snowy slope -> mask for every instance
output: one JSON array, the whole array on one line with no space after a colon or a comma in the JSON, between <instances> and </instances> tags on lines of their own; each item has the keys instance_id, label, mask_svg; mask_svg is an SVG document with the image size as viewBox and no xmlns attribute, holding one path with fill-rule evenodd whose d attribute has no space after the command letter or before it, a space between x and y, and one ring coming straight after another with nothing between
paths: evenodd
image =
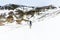
<instances>
[{"instance_id":1,"label":"snowy slope","mask_svg":"<svg viewBox=\"0 0 60 40\"><path fill-rule=\"evenodd\" d=\"M4 27L0 27L0 39L2 40L18 40L16 39L21 40L60 40L60 22L59 24L60 18L59 20L60 15L60 14L58 15L53 18L46 19L43 21L33 23L32 28L33 29L29 29L28 26L26 27L27 26L18 28L13 29L15 28L9 30L8 32L7 29L9 29L5 27L4 29ZM3 35L3 36L2 37L2 35ZM5 39L3 39L3 38L4 38Z\"/></svg>"},{"instance_id":2,"label":"snowy slope","mask_svg":"<svg viewBox=\"0 0 60 40\"><path fill-rule=\"evenodd\" d=\"M42 14L38 16L39 15L36 15L32 18L28 20L32 20L33 22L31 30L29 27L29 24L28 24L23 21L22 24L16 24L16 22L10 23L5 23L5 25L4 26L0 26L0 39L3 40L60 40L60 21L59 23L60 19L60 13L59 15L60 12L60 9L50 9L50 10L43 12L42 13ZM0 10L1 14L3 11L3 13L7 12L7 15L10 10ZM47 13L47 17L46 15ZM57 14L58 14L59 14L58 16ZM38 19L39 17L40 19ZM41 13L41 12L40 11L40 13ZM45 16L44 17L44 15L45 15ZM43 18L41 18L41 17L42 17Z\"/></svg>"},{"instance_id":3,"label":"snowy slope","mask_svg":"<svg viewBox=\"0 0 60 40\"><path fill-rule=\"evenodd\" d=\"M36 15L35 13L34 17L30 18L29 21L30 19L33 23L32 28L34 24L35 26L37 21L37 23L42 21L46 19L48 20L51 16L51 18L54 16L60 13L60 8L56 8L58 9L49 9L48 11L42 12L38 12L43 14L39 15ZM8 22L3 23L6 25L0 26L2 30L3 29L8 30L18 28L20 27L29 29L29 23L27 23L23 21L22 24L16 24L15 20L13 23L6 23ZM0 13L6 13L7 17L8 16L8 12L13 11L14 12L16 10L0 10ZM16 19L15 16L14 19ZM21 8L16 8L19 9ZM29 8L29 10L30 10L30 9ZM25 17L24 16L24 18L25 18Z\"/></svg>"}]
</instances>

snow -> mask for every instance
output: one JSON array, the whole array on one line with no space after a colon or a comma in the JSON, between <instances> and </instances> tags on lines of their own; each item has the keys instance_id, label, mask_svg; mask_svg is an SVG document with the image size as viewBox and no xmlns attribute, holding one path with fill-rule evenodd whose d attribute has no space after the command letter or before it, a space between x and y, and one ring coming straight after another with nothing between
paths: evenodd
<instances>
[{"instance_id":1,"label":"snow","mask_svg":"<svg viewBox=\"0 0 60 40\"><path fill-rule=\"evenodd\" d=\"M2 14L6 13L8 15L9 12L14 10L7 10L3 9L5 10L0 10L0 14L4 13Z\"/></svg>"},{"instance_id":2,"label":"snow","mask_svg":"<svg viewBox=\"0 0 60 40\"><path fill-rule=\"evenodd\" d=\"M24 19L27 19L26 17L30 18L29 20L31 20L33 22L33 24L37 24L35 22L39 22L46 19L46 18L49 18L50 16L53 16L59 14L60 13L60 8L57 8L57 9L49 9L50 10L43 11L38 13L43 13L41 15L38 15L36 14L34 15L34 17L31 18L30 19L31 15L28 15L28 16L25 15L24 17ZM10 28L10 27L13 28L13 27L19 27L19 26L23 26L24 27L24 26L28 26L29 27L29 23L23 21L21 24L18 24L15 21L13 23L7 23L5 22L4 24L6 24L3 26L2 27L5 28L7 27ZM4 9L4 10L0 10L0 15L1 13L6 13L6 18L8 16L8 14L10 11L13 11L15 13L15 10L6 10ZM26 9L28 9L28 12L31 8L28 8L26 7L25 11L26 11ZM23 10L21 8L17 8L17 9ZM16 18L13 16L14 17L14 20L16 20ZM33 25L32 26L33 27ZM23 26L24 25L24 26ZM5 27L4 27L5 26Z\"/></svg>"},{"instance_id":3,"label":"snow","mask_svg":"<svg viewBox=\"0 0 60 40\"><path fill-rule=\"evenodd\" d=\"M43 12L42 13L42 14L38 16L39 15L33 15L35 16L28 20L34 21L33 22L31 30L29 27L29 23L27 23L24 21L23 20L21 24L16 24L15 20L13 23L7 23L6 21L4 26L0 26L0 39L3 40L60 40L60 22L59 24L60 18L59 20L60 15L60 14L59 13L60 13L60 9L50 9L50 10ZM1 14L3 11L3 13L7 12L8 15L9 10L3 10L5 11L1 10L0 9ZM43 18L39 19L38 18L42 17L40 16L44 16ZM48 14L49 15L45 16L44 15ZM59 14L59 15L56 16L55 15L58 14ZM51 14L55 14L53 15ZM49 17L51 16L53 17ZM55 16L54 18L53 16ZM41 12L40 11L40 13L41 13ZM2 35L3 35L3 36L2 37Z\"/></svg>"},{"instance_id":4,"label":"snow","mask_svg":"<svg viewBox=\"0 0 60 40\"><path fill-rule=\"evenodd\" d=\"M22 8L24 7L19 7L15 9L19 9L25 12L26 11L32 10L33 8L26 7Z\"/></svg>"},{"instance_id":5,"label":"snow","mask_svg":"<svg viewBox=\"0 0 60 40\"><path fill-rule=\"evenodd\" d=\"M49 18L49 16L54 16L52 14L55 14L55 15L60 12L60 9L58 8L57 9L49 9L50 10L44 11L44 12L39 12L39 13L43 13L41 15L38 15L36 14L34 15L34 17L30 18L31 17L31 15L26 16L25 14L24 19L27 19L26 17L30 18L29 20L31 20L33 22L33 25L34 23L36 24L35 22L41 21L48 17ZM13 23L6 23L6 22L4 23L6 25L2 26L3 28L6 28L7 27L9 28L9 27L18 27L18 26L23 26L23 27L28 25L29 26L29 23L23 21L22 24L18 24L15 21ZM7 16L6 17L8 16L8 14L11 11L15 12L15 10L0 10L0 13L6 13ZM14 20L16 20L16 18L13 16L14 17ZM17 8L17 9L20 9L20 8ZM29 11L30 9L28 8ZM48 15L46 16L46 15ZM40 18L38 19L38 18ZM25 25L23 26L23 25ZM25 24L24 24L25 23ZM5 27L4 27L5 26Z\"/></svg>"}]
</instances>

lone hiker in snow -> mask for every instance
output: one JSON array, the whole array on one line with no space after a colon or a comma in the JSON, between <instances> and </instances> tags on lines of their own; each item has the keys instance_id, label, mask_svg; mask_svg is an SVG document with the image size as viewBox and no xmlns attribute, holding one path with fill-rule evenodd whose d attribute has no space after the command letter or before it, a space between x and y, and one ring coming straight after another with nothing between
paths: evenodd
<instances>
[{"instance_id":1,"label":"lone hiker in snow","mask_svg":"<svg viewBox=\"0 0 60 40\"><path fill-rule=\"evenodd\" d=\"M32 25L32 21L30 21L29 26L30 24L30 29Z\"/></svg>"}]
</instances>

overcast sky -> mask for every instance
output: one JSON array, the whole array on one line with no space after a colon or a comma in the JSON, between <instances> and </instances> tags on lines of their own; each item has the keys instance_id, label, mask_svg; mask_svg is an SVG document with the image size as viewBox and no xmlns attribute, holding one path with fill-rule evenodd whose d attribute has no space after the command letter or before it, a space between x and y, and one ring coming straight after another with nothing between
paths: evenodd
<instances>
[{"instance_id":1,"label":"overcast sky","mask_svg":"<svg viewBox=\"0 0 60 40\"><path fill-rule=\"evenodd\" d=\"M22 5L35 6L43 6L52 4L56 5L60 5L60 0L0 0L0 5L11 4L18 4Z\"/></svg>"}]
</instances>

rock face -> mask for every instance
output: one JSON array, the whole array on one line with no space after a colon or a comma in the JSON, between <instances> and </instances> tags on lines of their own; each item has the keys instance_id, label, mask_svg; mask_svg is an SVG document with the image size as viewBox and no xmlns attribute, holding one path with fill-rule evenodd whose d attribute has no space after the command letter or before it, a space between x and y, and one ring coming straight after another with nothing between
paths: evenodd
<instances>
[{"instance_id":1,"label":"rock face","mask_svg":"<svg viewBox=\"0 0 60 40\"><path fill-rule=\"evenodd\" d=\"M15 21L14 20L13 16L8 16L6 20L6 21L11 23Z\"/></svg>"},{"instance_id":2,"label":"rock face","mask_svg":"<svg viewBox=\"0 0 60 40\"><path fill-rule=\"evenodd\" d=\"M13 10L17 8L18 6L19 8L19 5L13 4L6 4L8 5L0 6L0 9L4 9Z\"/></svg>"}]
</instances>

